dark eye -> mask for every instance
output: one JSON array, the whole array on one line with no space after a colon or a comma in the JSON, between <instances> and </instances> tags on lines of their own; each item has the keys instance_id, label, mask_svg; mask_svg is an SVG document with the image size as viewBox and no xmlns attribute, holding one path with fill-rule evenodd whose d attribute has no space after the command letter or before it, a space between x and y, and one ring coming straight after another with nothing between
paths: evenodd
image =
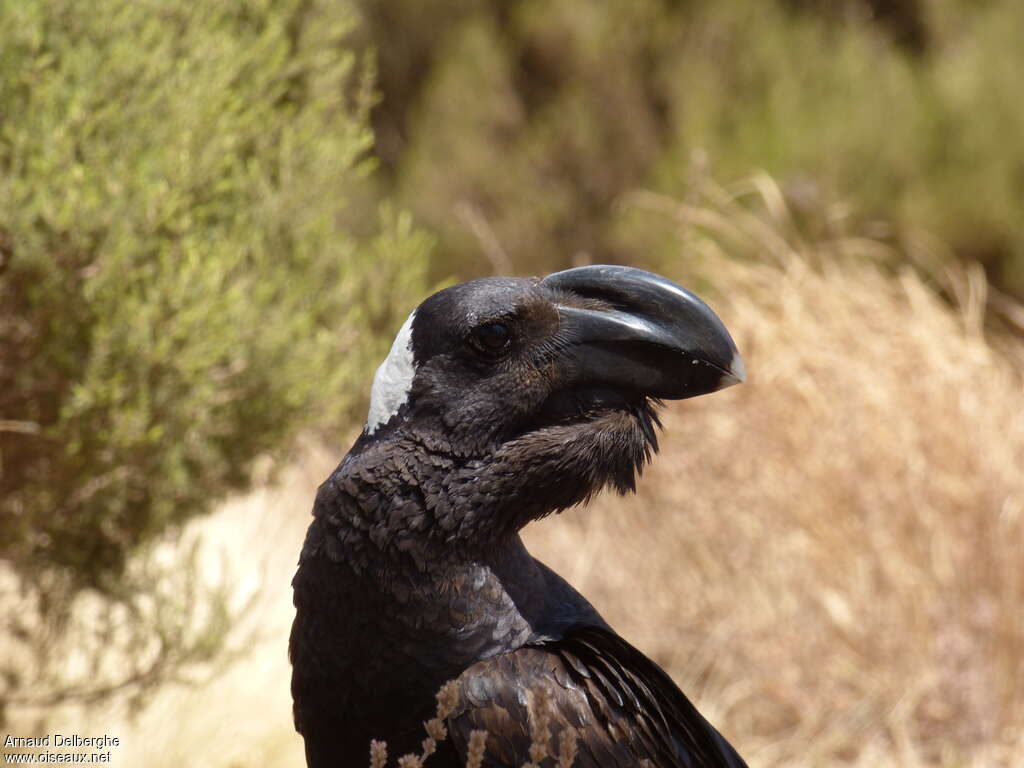
<instances>
[{"instance_id":1,"label":"dark eye","mask_svg":"<svg viewBox=\"0 0 1024 768\"><path fill-rule=\"evenodd\" d=\"M474 343L482 350L486 352L498 352L505 348L509 343L511 338L511 333L508 327L501 323L489 323L473 329L472 333Z\"/></svg>"}]
</instances>

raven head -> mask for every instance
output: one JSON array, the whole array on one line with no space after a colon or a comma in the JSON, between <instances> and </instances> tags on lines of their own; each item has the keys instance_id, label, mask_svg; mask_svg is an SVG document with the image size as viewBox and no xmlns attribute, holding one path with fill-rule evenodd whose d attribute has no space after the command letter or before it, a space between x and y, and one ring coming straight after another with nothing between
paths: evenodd
<instances>
[{"instance_id":1,"label":"raven head","mask_svg":"<svg viewBox=\"0 0 1024 768\"><path fill-rule=\"evenodd\" d=\"M355 449L382 440L411 440L433 452L445 454L475 477L502 474L517 488L493 493L523 506L522 492L541 494L545 502L527 512L527 519L572 505L610 483L621 491L634 488L635 475L656 448L654 407L659 399L682 399L711 392L744 380L744 367L733 340L715 313L695 295L665 278L637 269L619 266L588 266L555 273L545 278L485 278L450 287L428 298L410 315L375 377L367 425Z\"/></svg>"}]
</instances>

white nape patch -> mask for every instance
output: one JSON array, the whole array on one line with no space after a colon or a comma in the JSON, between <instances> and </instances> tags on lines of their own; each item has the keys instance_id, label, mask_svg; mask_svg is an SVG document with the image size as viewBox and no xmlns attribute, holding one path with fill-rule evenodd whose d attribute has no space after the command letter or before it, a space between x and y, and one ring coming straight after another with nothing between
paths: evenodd
<instances>
[{"instance_id":1,"label":"white nape patch","mask_svg":"<svg viewBox=\"0 0 1024 768\"><path fill-rule=\"evenodd\" d=\"M379 426L390 420L407 401L415 372L414 359L411 347L412 343L412 325L416 313L414 309L399 331L387 357L377 369L372 385L370 403L366 424L364 431L367 435L373 434Z\"/></svg>"}]
</instances>

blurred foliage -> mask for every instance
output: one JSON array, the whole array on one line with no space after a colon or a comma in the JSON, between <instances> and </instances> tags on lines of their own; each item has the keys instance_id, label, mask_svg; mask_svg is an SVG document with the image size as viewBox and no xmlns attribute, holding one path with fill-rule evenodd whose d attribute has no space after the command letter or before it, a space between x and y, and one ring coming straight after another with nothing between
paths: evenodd
<instances>
[{"instance_id":1,"label":"blurred foliage","mask_svg":"<svg viewBox=\"0 0 1024 768\"><path fill-rule=\"evenodd\" d=\"M250 0L242 4L102 1L84 9L72 0L21 0L0 5L0 554L36 598L33 611L46 620L66 620L74 593L91 586L133 612L133 600L150 593L156 578L133 579L128 565L137 549L251 482L255 457L280 448L304 424L338 427L350 420L364 390L366 369L378 358L401 315L422 295L430 240L413 229L409 216L382 207L379 224L357 239L345 225L346 206L364 180L371 137L367 122L372 74L344 42L354 22L349 7L330 0Z\"/></svg>"},{"instance_id":2,"label":"blurred foliage","mask_svg":"<svg viewBox=\"0 0 1024 768\"><path fill-rule=\"evenodd\" d=\"M0 600L10 612L5 629L3 658L0 664L0 724L4 723L7 708L40 713L37 730L43 730L50 709L63 704L92 705L114 696L134 713L157 688L171 681L189 684L205 682L241 656L258 634L246 623L257 594L241 601L232 593L236 586L229 578L212 579L202 559L207 552L194 535L162 546L158 554L132 558L120 580L104 593L67 590L66 574L53 569L38 573L29 591L10 578L1 579Z\"/></svg>"},{"instance_id":3,"label":"blurred foliage","mask_svg":"<svg viewBox=\"0 0 1024 768\"><path fill-rule=\"evenodd\" d=\"M814 212L840 202L859 210L864 230L931 271L953 258L981 260L998 286L1024 296L1024 115L1016 96L1017 74L1024 66L1018 31L1024 27L1024 6L1014 0L938 2L856 0L742 2L738 0L639 0L623 3L474 0L357 0L363 17L362 44L378 51L382 100L372 114L385 185L439 234L450 265L468 274L488 271L481 250L495 268L538 272L578 260L650 262L653 244L642 228L621 227L613 213L619 195L639 186L685 198L694 157L718 179L741 178L760 168L779 180L796 209ZM924 243L924 231L949 246Z\"/></svg>"}]
</instances>

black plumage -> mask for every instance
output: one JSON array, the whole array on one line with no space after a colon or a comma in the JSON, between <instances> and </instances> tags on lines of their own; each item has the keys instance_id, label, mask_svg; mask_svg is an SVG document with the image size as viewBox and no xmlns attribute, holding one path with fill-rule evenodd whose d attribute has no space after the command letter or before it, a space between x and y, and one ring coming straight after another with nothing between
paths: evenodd
<instances>
[{"instance_id":1,"label":"black plumage","mask_svg":"<svg viewBox=\"0 0 1024 768\"><path fill-rule=\"evenodd\" d=\"M314 768L364 764L371 738L387 739L392 756L418 750L439 686L455 679L460 700L448 719L450 735L427 764L438 768L462 766L471 730L485 729L489 766L518 766L529 759L531 702L541 695L550 709L554 740L568 726L577 731L578 767L619 766L743 766L743 761L657 666L617 635L577 591L527 552L517 533L527 523L585 500L605 486L627 492L656 447L656 398L690 398L743 379L742 363L722 322L700 300L664 278L630 268L597 266L570 270L541 279L494 278L457 285L428 298L411 316L375 379L368 425L344 460L320 488L294 583L296 615L290 642L296 727L305 739L307 763Z\"/></svg>"}]
</instances>

